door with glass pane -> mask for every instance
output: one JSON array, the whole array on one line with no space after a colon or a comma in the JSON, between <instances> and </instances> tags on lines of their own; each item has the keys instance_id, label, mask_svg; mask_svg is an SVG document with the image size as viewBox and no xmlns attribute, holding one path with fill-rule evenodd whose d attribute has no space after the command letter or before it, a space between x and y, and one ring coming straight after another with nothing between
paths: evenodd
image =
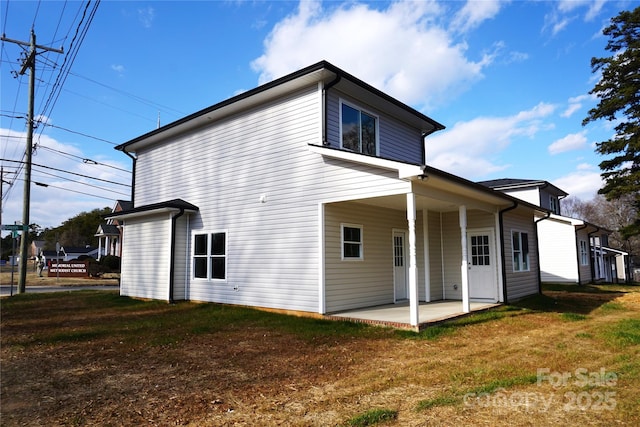
<instances>
[{"instance_id":1,"label":"door with glass pane","mask_svg":"<svg viewBox=\"0 0 640 427\"><path fill-rule=\"evenodd\" d=\"M394 274L394 284L395 300L406 300L408 296L407 281L406 251L405 242L405 232L401 231L393 231L393 252Z\"/></svg>"},{"instance_id":2,"label":"door with glass pane","mask_svg":"<svg viewBox=\"0 0 640 427\"><path fill-rule=\"evenodd\" d=\"M471 299L493 300L497 301L497 286L496 273L494 232L490 229L484 230L468 230L467 235L468 245L469 295Z\"/></svg>"}]
</instances>

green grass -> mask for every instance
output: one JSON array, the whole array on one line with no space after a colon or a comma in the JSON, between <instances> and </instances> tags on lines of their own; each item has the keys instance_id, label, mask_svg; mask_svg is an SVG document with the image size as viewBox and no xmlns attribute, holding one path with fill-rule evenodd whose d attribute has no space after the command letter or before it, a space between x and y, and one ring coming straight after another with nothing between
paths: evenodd
<instances>
[{"instance_id":1,"label":"green grass","mask_svg":"<svg viewBox=\"0 0 640 427\"><path fill-rule=\"evenodd\" d=\"M382 328L371 327L365 324L286 315L245 307L183 302L172 304L162 301L146 301L120 296L111 292L89 291L78 291L71 294L61 293L25 294L3 299L1 303L3 322L10 322L13 317L41 318L45 316L53 320L35 333L7 338L4 344L25 347L46 343L51 345L69 342L88 341L112 336L125 343L145 342L149 345L161 347L178 344L192 336L215 333L224 330L237 330L262 327L293 335L302 340L318 342L338 337L393 337L393 331ZM103 316L103 321L86 323L79 320L69 320L76 316L82 317L83 313L93 316Z\"/></svg>"},{"instance_id":2,"label":"green grass","mask_svg":"<svg viewBox=\"0 0 640 427\"><path fill-rule=\"evenodd\" d=\"M581 314L569 312L565 312L560 314L561 319L567 321L579 321L586 320L588 316Z\"/></svg>"},{"instance_id":3,"label":"green grass","mask_svg":"<svg viewBox=\"0 0 640 427\"><path fill-rule=\"evenodd\" d=\"M455 395L443 395L430 399L423 400L418 403L416 410L419 411L424 411L430 409L434 407L451 406L455 406L462 403L462 397Z\"/></svg>"},{"instance_id":4,"label":"green grass","mask_svg":"<svg viewBox=\"0 0 640 427\"><path fill-rule=\"evenodd\" d=\"M635 319L632 318L628 319L623 319L607 327L603 334L606 340L611 344L621 347L625 347L637 345L640 345L640 319Z\"/></svg>"},{"instance_id":5,"label":"green grass","mask_svg":"<svg viewBox=\"0 0 640 427\"><path fill-rule=\"evenodd\" d=\"M397 419L398 411L387 409L373 409L361 414L356 416L347 421L344 425L352 427L359 427L372 426L381 423L385 423Z\"/></svg>"},{"instance_id":6,"label":"green grass","mask_svg":"<svg viewBox=\"0 0 640 427\"><path fill-rule=\"evenodd\" d=\"M613 301L611 302L607 302L600 306L600 310L605 313L615 312L619 311L623 311L627 309L623 306L623 304Z\"/></svg>"},{"instance_id":7,"label":"green grass","mask_svg":"<svg viewBox=\"0 0 640 427\"><path fill-rule=\"evenodd\" d=\"M427 326L419 332L403 330L396 331L396 336L406 339L435 340L441 337L453 334L462 327L484 323L486 322L497 321L504 318L525 314L527 312L520 308L506 305L467 315L460 318L444 321L444 322Z\"/></svg>"},{"instance_id":8,"label":"green grass","mask_svg":"<svg viewBox=\"0 0 640 427\"><path fill-rule=\"evenodd\" d=\"M471 396L476 397L481 395L490 394L500 390L508 389L515 386L535 384L538 380L537 374L532 374L503 378L499 378L478 386L454 391L448 394L443 394L434 398L420 401L417 406L416 411L424 411L434 407L451 406L456 406L460 404L465 400L466 396Z\"/></svg>"},{"instance_id":9,"label":"green grass","mask_svg":"<svg viewBox=\"0 0 640 427\"><path fill-rule=\"evenodd\" d=\"M532 375L528 375L518 376L507 378L501 378L493 380L488 383L468 390L467 393L483 394L484 393L492 393L499 389L505 389L516 386L520 385L524 385L535 384L538 380L537 374Z\"/></svg>"}]
</instances>

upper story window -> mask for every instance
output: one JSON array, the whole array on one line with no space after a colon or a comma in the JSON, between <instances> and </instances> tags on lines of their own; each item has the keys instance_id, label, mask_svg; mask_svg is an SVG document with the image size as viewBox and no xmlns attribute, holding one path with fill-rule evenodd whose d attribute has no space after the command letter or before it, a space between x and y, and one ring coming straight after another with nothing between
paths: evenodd
<instances>
[{"instance_id":1,"label":"upper story window","mask_svg":"<svg viewBox=\"0 0 640 427\"><path fill-rule=\"evenodd\" d=\"M559 215L560 213L559 201L558 200L556 196L550 195L549 198L549 209L555 214Z\"/></svg>"},{"instance_id":2,"label":"upper story window","mask_svg":"<svg viewBox=\"0 0 640 427\"><path fill-rule=\"evenodd\" d=\"M364 154L373 155L377 155L378 149L378 118L371 114L341 102L341 142L342 148Z\"/></svg>"}]
</instances>

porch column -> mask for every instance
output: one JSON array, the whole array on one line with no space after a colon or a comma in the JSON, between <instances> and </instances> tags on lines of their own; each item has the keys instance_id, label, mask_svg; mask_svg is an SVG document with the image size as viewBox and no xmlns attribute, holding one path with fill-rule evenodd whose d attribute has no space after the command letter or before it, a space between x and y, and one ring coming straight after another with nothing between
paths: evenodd
<instances>
[{"instance_id":1,"label":"porch column","mask_svg":"<svg viewBox=\"0 0 640 427\"><path fill-rule=\"evenodd\" d=\"M467 214L465 205L461 205L459 208L459 220L461 231L461 238L462 260L461 265L462 307L464 313L470 313L469 287L469 280L468 276L469 266L467 244Z\"/></svg>"},{"instance_id":2,"label":"porch column","mask_svg":"<svg viewBox=\"0 0 640 427\"><path fill-rule=\"evenodd\" d=\"M418 326L419 322L419 307L417 281L417 266L416 243L416 209L415 194L411 192L412 193L407 193L407 211L408 229L409 251L409 289L410 311L410 322L412 326Z\"/></svg>"},{"instance_id":3,"label":"porch column","mask_svg":"<svg viewBox=\"0 0 640 427\"><path fill-rule=\"evenodd\" d=\"M98 241L99 241L98 256L97 260L99 261L102 255L102 236L99 236Z\"/></svg>"}]
</instances>

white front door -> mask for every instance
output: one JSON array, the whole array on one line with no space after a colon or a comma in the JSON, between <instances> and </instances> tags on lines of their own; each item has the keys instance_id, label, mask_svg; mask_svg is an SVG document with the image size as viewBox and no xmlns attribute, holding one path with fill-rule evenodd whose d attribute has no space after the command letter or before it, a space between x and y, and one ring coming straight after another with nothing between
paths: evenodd
<instances>
[{"instance_id":1,"label":"white front door","mask_svg":"<svg viewBox=\"0 0 640 427\"><path fill-rule=\"evenodd\" d=\"M467 236L468 244L469 290L469 295L471 299L477 299L497 301L498 289L497 289L495 253L494 232L491 228L482 230L468 230Z\"/></svg>"},{"instance_id":2,"label":"white front door","mask_svg":"<svg viewBox=\"0 0 640 427\"><path fill-rule=\"evenodd\" d=\"M395 300L406 300L408 296L407 281L406 251L405 244L405 232L399 231L393 231L394 278L394 284Z\"/></svg>"}]
</instances>

